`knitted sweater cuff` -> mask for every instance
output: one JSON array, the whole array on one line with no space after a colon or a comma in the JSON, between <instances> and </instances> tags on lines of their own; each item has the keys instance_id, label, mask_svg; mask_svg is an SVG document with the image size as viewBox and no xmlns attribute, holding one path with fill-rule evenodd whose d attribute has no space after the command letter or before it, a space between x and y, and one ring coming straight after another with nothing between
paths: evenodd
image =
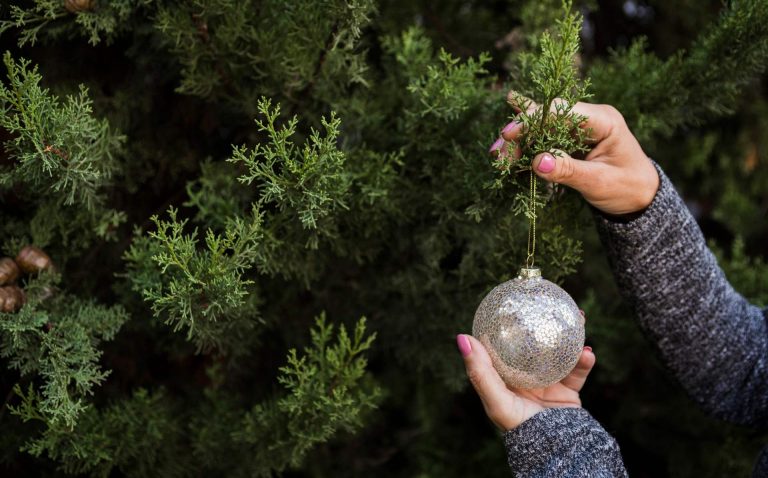
<instances>
[{"instance_id":1,"label":"knitted sweater cuff","mask_svg":"<svg viewBox=\"0 0 768 478\"><path fill-rule=\"evenodd\" d=\"M504 440L507 451L509 464L515 476L548 476L603 477L626 476L621 459L619 448L615 441L587 411L582 408L551 408L538 413L514 429L507 431L504 435Z\"/></svg>"}]
</instances>

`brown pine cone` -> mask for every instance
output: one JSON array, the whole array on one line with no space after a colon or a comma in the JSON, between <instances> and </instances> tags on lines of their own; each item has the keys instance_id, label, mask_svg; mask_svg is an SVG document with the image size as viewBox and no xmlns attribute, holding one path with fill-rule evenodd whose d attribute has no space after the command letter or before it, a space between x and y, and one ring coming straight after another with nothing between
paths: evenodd
<instances>
[{"instance_id":1,"label":"brown pine cone","mask_svg":"<svg viewBox=\"0 0 768 478\"><path fill-rule=\"evenodd\" d=\"M22 289L17 286L5 286L0 288L0 311L7 313L17 312L26 302L26 296Z\"/></svg>"},{"instance_id":2,"label":"brown pine cone","mask_svg":"<svg viewBox=\"0 0 768 478\"><path fill-rule=\"evenodd\" d=\"M11 294L10 293L5 287L0 287L0 312L4 312L7 299L9 299Z\"/></svg>"},{"instance_id":3,"label":"brown pine cone","mask_svg":"<svg viewBox=\"0 0 768 478\"><path fill-rule=\"evenodd\" d=\"M12 283L19 277L20 271L18 266L12 258L5 257L0 260L0 285Z\"/></svg>"},{"instance_id":4,"label":"brown pine cone","mask_svg":"<svg viewBox=\"0 0 768 478\"><path fill-rule=\"evenodd\" d=\"M53 266L51 259L42 249L32 245L27 245L18 254L15 261L22 270L27 273L35 273L49 269Z\"/></svg>"},{"instance_id":5,"label":"brown pine cone","mask_svg":"<svg viewBox=\"0 0 768 478\"><path fill-rule=\"evenodd\" d=\"M94 5L94 0L64 0L64 5L67 10L72 13L76 13L91 10Z\"/></svg>"}]
</instances>

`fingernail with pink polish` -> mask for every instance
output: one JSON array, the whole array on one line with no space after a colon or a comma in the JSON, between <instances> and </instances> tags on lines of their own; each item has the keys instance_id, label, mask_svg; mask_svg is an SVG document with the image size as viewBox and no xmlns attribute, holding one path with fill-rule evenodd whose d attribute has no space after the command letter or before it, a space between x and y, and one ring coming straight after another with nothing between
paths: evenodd
<instances>
[{"instance_id":1,"label":"fingernail with pink polish","mask_svg":"<svg viewBox=\"0 0 768 478\"><path fill-rule=\"evenodd\" d=\"M492 145L489 150L491 153L498 150L502 147L504 143L504 139L502 138L498 138Z\"/></svg>"},{"instance_id":2,"label":"fingernail with pink polish","mask_svg":"<svg viewBox=\"0 0 768 478\"><path fill-rule=\"evenodd\" d=\"M548 173L552 172L555 168L555 159L550 153L546 153L541 155L540 159L536 168L539 172L544 173Z\"/></svg>"},{"instance_id":3,"label":"fingernail with pink polish","mask_svg":"<svg viewBox=\"0 0 768 478\"><path fill-rule=\"evenodd\" d=\"M514 130L521 125L521 123L517 121L513 121L509 123L501 130L502 135L510 132Z\"/></svg>"},{"instance_id":4,"label":"fingernail with pink polish","mask_svg":"<svg viewBox=\"0 0 768 478\"><path fill-rule=\"evenodd\" d=\"M471 352L471 344L467 336L462 334L456 336L457 345L460 352L463 357L467 357Z\"/></svg>"},{"instance_id":5,"label":"fingernail with pink polish","mask_svg":"<svg viewBox=\"0 0 768 478\"><path fill-rule=\"evenodd\" d=\"M584 346L584 350L587 351L592 352L592 347L590 346Z\"/></svg>"}]
</instances>

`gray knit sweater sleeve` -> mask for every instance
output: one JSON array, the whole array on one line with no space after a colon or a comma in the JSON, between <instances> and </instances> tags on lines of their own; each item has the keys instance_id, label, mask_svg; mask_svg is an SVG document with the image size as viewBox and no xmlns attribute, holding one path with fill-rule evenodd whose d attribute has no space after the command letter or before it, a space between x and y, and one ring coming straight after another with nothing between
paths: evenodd
<instances>
[{"instance_id":1,"label":"gray knit sweater sleeve","mask_svg":"<svg viewBox=\"0 0 768 478\"><path fill-rule=\"evenodd\" d=\"M642 328L658 348L664 361L692 397L714 415L737 423L765 427L768 421L768 330L766 326L766 312L750 304L731 287L708 247L698 226L665 174L657 165L660 178L660 187L651 205L640 216L621 222L596 213L598 229L620 289L632 306ZM510 465L516 477L603 477L626 476L618 447L612 437L583 409L548 409L534 416L504 436Z\"/></svg>"},{"instance_id":2,"label":"gray knit sweater sleeve","mask_svg":"<svg viewBox=\"0 0 768 478\"><path fill-rule=\"evenodd\" d=\"M506 432L504 438L509 464L515 477L522 478L568 477L573 478L610 478L627 477L617 443L586 410L579 408L552 408L543 411L535 415L516 428Z\"/></svg>"},{"instance_id":3,"label":"gray knit sweater sleeve","mask_svg":"<svg viewBox=\"0 0 768 478\"><path fill-rule=\"evenodd\" d=\"M691 396L712 414L736 423L765 427L768 414L768 334L764 312L747 301L731 287L708 247L698 226L666 175L657 167L660 177L660 187L652 204L639 217L623 223L596 214L597 224L619 287L632 306L641 326L659 350L664 361Z\"/></svg>"}]
</instances>

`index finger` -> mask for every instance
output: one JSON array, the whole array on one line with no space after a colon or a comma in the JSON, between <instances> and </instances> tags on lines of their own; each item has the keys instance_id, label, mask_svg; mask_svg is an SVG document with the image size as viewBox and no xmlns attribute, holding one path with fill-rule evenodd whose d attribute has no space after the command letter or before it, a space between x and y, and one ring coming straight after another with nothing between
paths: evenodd
<instances>
[{"instance_id":1,"label":"index finger","mask_svg":"<svg viewBox=\"0 0 768 478\"><path fill-rule=\"evenodd\" d=\"M596 142L602 141L610 135L616 123L616 115L621 116L616 109L608 105L594 104L582 102L578 102L573 106L572 111L586 118L579 127L591 129L590 139Z\"/></svg>"},{"instance_id":2,"label":"index finger","mask_svg":"<svg viewBox=\"0 0 768 478\"><path fill-rule=\"evenodd\" d=\"M510 104L517 113L526 112L529 114L535 111L539 106L536 102L514 90L510 90L507 94L507 103ZM522 122L518 121L511 121L501 132L501 137L508 142L515 142L516 138L520 136L524 130ZM519 153L515 156L519 157Z\"/></svg>"},{"instance_id":3,"label":"index finger","mask_svg":"<svg viewBox=\"0 0 768 478\"><path fill-rule=\"evenodd\" d=\"M525 96L514 90L510 90L507 94L506 101L519 113L523 111L531 112L538 108L538 104L531 99Z\"/></svg>"}]
</instances>

